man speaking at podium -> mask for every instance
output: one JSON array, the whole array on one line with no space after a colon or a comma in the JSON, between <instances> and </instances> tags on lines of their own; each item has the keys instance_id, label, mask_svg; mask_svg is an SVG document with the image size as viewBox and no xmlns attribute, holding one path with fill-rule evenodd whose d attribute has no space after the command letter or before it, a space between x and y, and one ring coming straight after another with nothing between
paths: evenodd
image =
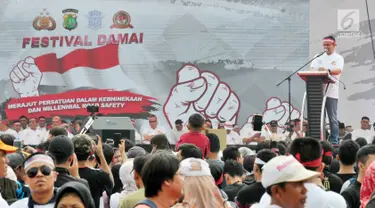
<instances>
[{"instance_id":1,"label":"man speaking at podium","mask_svg":"<svg viewBox=\"0 0 375 208\"><path fill-rule=\"evenodd\" d=\"M328 36L323 39L323 44L325 52L324 54L314 60L311 64L311 70L317 71L328 71L333 78L336 83L330 83L326 91L326 83L323 87L324 92L327 96L326 103L326 110L328 115L330 126L330 130L331 132L329 140L333 145L339 145L338 135L339 129L339 125L337 117L337 110L339 94L339 84L340 76L343 70L344 64L344 59L342 56L335 52L336 42L334 36Z\"/></svg>"}]
</instances>

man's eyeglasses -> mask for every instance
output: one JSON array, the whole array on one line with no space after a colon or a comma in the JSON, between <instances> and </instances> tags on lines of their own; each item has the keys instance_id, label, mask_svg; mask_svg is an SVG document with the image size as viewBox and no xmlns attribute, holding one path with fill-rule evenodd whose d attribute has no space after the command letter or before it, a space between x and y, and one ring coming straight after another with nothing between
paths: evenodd
<instances>
[{"instance_id":1,"label":"man's eyeglasses","mask_svg":"<svg viewBox=\"0 0 375 208\"><path fill-rule=\"evenodd\" d=\"M50 167L44 165L40 167L34 167L29 169L26 173L29 178L33 178L37 176L39 169L41 173L45 176L49 176L51 174L52 170Z\"/></svg>"}]
</instances>

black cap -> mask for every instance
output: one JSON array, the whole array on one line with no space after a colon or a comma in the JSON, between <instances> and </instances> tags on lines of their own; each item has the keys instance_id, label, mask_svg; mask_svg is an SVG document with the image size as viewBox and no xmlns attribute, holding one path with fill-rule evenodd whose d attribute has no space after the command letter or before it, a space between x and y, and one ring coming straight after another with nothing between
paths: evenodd
<instances>
[{"instance_id":1,"label":"black cap","mask_svg":"<svg viewBox=\"0 0 375 208\"><path fill-rule=\"evenodd\" d=\"M276 120L272 120L271 122L270 120L270 126L273 127L274 127L278 126L278 122Z\"/></svg>"},{"instance_id":2,"label":"black cap","mask_svg":"<svg viewBox=\"0 0 375 208\"><path fill-rule=\"evenodd\" d=\"M72 140L67 136L63 135L59 135L59 136L54 137L49 146L48 151L51 154L56 158L71 156L74 152L74 146Z\"/></svg>"}]
</instances>

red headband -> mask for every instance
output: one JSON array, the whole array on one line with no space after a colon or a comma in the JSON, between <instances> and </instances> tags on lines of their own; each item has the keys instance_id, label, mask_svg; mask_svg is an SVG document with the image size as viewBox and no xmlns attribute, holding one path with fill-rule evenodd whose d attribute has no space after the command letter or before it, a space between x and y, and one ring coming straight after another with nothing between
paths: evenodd
<instances>
[{"instance_id":1,"label":"red headband","mask_svg":"<svg viewBox=\"0 0 375 208\"><path fill-rule=\"evenodd\" d=\"M325 42L330 43L334 45L336 45L336 44L335 40L328 38L326 38L322 41Z\"/></svg>"},{"instance_id":2,"label":"red headband","mask_svg":"<svg viewBox=\"0 0 375 208\"><path fill-rule=\"evenodd\" d=\"M332 151L323 152L325 151L323 149L322 152L323 157L324 156L328 156L329 157L333 156L333 155Z\"/></svg>"},{"instance_id":3,"label":"red headband","mask_svg":"<svg viewBox=\"0 0 375 208\"><path fill-rule=\"evenodd\" d=\"M320 166L322 162L322 157L320 157L317 159L312 161L302 162L300 158L300 154L298 152L295 156L295 157L304 167L308 167L313 168Z\"/></svg>"}]
</instances>

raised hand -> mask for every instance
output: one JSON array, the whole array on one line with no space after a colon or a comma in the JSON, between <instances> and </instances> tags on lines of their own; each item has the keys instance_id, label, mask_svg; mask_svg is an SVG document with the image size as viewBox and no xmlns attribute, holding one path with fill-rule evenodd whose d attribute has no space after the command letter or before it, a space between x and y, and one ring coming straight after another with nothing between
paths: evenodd
<instances>
[{"instance_id":1,"label":"raised hand","mask_svg":"<svg viewBox=\"0 0 375 208\"><path fill-rule=\"evenodd\" d=\"M25 59L18 62L16 66L14 66L9 75L14 89L19 95L21 97L39 96L38 88L42 78L42 74L35 62L34 58L30 57L26 57Z\"/></svg>"}]
</instances>

